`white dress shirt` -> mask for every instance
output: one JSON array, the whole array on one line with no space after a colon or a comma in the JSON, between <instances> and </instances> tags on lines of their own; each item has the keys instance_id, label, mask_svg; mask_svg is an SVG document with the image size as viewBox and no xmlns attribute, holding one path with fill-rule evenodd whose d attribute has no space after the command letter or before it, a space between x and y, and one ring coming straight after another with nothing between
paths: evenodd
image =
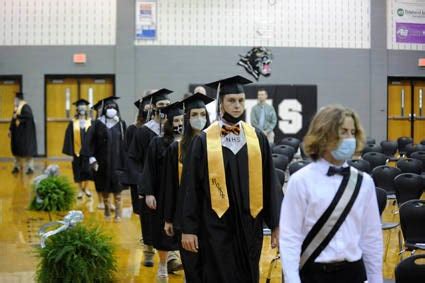
<instances>
[{"instance_id":1,"label":"white dress shirt","mask_svg":"<svg viewBox=\"0 0 425 283\"><path fill-rule=\"evenodd\" d=\"M240 120L237 124L238 124L240 128L240 132L238 136L232 133L227 134L226 136L222 136L221 138L222 146L227 148L232 151L235 156L246 143L246 140L242 125ZM225 123L221 120L219 122L220 127L222 127Z\"/></svg>"},{"instance_id":2,"label":"white dress shirt","mask_svg":"<svg viewBox=\"0 0 425 283\"><path fill-rule=\"evenodd\" d=\"M280 251L285 279L285 283L300 283L299 266L302 243L310 230L328 207L333 199L342 181L342 175L326 176L331 164L323 159L311 163L298 171L290 177L286 193L282 203L280 219ZM320 263L326 263L344 261L352 262L363 258L369 283L383 283L382 266L383 246L381 224L374 183L371 177L367 174L363 174L363 179L358 196L346 219L328 245L314 261Z\"/></svg>"}]
</instances>

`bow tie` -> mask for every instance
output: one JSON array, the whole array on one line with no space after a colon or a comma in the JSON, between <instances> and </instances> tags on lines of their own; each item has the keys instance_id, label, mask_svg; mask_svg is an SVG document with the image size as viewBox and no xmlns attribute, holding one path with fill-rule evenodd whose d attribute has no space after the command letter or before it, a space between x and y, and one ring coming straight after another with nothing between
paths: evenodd
<instances>
[{"instance_id":1,"label":"bow tie","mask_svg":"<svg viewBox=\"0 0 425 283\"><path fill-rule=\"evenodd\" d=\"M239 135L240 133L240 128L239 124L237 124L233 126L225 125L223 125L221 131L221 135L224 136L229 135L227 134L233 133L235 135Z\"/></svg>"},{"instance_id":2,"label":"bow tie","mask_svg":"<svg viewBox=\"0 0 425 283\"><path fill-rule=\"evenodd\" d=\"M327 171L327 176L332 176L336 174L338 174L344 176L349 176L350 172L350 167L342 167L338 168L333 166L330 166L328 172Z\"/></svg>"}]
</instances>

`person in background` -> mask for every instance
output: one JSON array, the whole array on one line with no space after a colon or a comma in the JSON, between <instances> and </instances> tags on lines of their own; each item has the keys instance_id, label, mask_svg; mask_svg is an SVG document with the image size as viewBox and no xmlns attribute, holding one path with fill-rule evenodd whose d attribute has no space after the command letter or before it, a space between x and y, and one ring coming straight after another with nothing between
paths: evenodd
<instances>
[{"instance_id":1,"label":"person in background","mask_svg":"<svg viewBox=\"0 0 425 283\"><path fill-rule=\"evenodd\" d=\"M366 280L370 283L383 283L382 268L383 248L381 224L374 182L370 176L348 166L347 162L355 152L361 152L365 140L364 133L357 114L349 108L331 105L323 108L314 116L304 140L304 149L313 162L298 171L290 177L281 210L280 225L280 251L284 274L284 283L341 283L362 283Z\"/></svg>"},{"instance_id":2,"label":"person in background","mask_svg":"<svg viewBox=\"0 0 425 283\"><path fill-rule=\"evenodd\" d=\"M217 110L217 105L215 101L216 100L213 100L206 105L206 109L207 109L210 121L213 122L217 120L217 114L216 116ZM207 96L207 92L204 86L198 86L194 89L194 93L199 93Z\"/></svg>"},{"instance_id":3,"label":"person in background","mask_svg":"<svg viewBox=\"0 0 425 283\"><path fill-rule=\"evenodd\" d=\"M104 212L105 220L110 220L111 216L111 211L109 197L111 193L114 195L115 209L115 213L114 222L121 222L121 192L124 188L119 181L119 177L118 170L125 167L125 160L124 139L126 131L126 123L120 118L118 106L116 102L119 97L110 97L103 100L101 116L96 120L92 126L92 132L87 139L87 151L91 168L94 170L94 178L96 190L102 193L105 208Z\"/></svg>"},{"instance_id":4,"label":"person in background","mask_svg":"<svg viewBox=\"0 0 425 283\"><path fill-rule=\"evenodd\" d=\"M252 108L250 118L251 116L251 125L260 130L267 136L268 141L272 144L274 143L274 128L276 127L277 121L276 113L274 107L268 104L267 105L267 101L268 95L266 89L259 89L257 93L258 103Z\"/></svg>"},{"instance_id":5,"label":"person in background","mask_svg":"<svg viewBox=\"0 0 425 283\"><path fill-rule=\"evenodd\" d=\"M89 102L84 99L80 99L74 102L77 111L73 120L68 125L65 132L64 142L62 152L65 154L73 157L72 164L74 182L76 182L80 190L77 197L80 199L85 195L90 198L92 195L88 188L88 181L91 179L88 159L83 155L81 155L82 147L86 143L87 131L91 125L92 122L89 116L88 108Z\"/></svg>"},{"instance_id":6,"label":"person in background","mask_svg":"<svg viewBox=\"0 0 425 283\"><path fill-rule=\"evenodd\" d=\"M37 153L36 129L32 110L28 103L24 99L24 93L18 91L15 96L13 116L11 121L8 134L11 139L11 149L12 153L15 158L15 161L12 173L15 174L19 173L26 165L26 174L33 174L34 170L34 162L33 158Z\"/></svg>"}]
</instances>

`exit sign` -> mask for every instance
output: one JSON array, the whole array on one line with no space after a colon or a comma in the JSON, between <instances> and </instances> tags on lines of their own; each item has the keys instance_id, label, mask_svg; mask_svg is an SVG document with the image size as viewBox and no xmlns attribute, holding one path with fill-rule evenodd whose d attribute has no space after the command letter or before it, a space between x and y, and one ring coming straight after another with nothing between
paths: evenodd
<instances>
[{"instance_id":1,"label":"exit sign","mask_svg":"<svg viewBox=\"0 0 425 283\"><path fill-rule=\"evenodd\" d=\"M85 53L77 53L73 55L73 62L76 64L83 64L87 62L87 57Z\"/></svg>"}]
</instances>

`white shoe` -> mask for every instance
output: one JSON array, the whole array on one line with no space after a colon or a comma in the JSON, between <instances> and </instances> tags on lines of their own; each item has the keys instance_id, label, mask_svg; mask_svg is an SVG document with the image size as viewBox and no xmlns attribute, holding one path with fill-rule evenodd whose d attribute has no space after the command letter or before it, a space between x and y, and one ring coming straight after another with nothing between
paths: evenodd
<instances>
[{"instance_id":1,"label":"white shoe","mask_svg":"<svg viewBox=\"0 0 425 283\"><path fill-rule=\"evenodd\" d=\"M84 192L82 191L80 191L77 196L78 199L82 199L84 195Z\"/></svg>"},{"instance_id":2,"label":"white shoe","mask_svg":"<svg viewBox=\"0 0 425 283\"><path fill-rule=\"evenodd\" d=\"M111 203L110 205L110 209L111 211L115 211L115 205Z\"/></svg>"},{"instance_id":3,"label":"white shoe","mask_svg":"<svg viewBox=\"0 0 425 283\"><path fill-rule=\"evenodd\" d=\"M88 190L86 189L84 192L87 197L91 198L92 197L92 193Z\"/></svg>"},{"instance_id":4,"label":"white shoe","mask_svg":"<svg viewBox=\"0 0 425 283\"><path fill-rule=\"evenodd\" d=\"M160 278L168 278L168 276L167 265L165 264L159 264L159 265L157 273L157 277Z\"/></svg>"},{"instance_id":5,"label":"white shoe","mask_svg":"<svg viewBox=\"0 0 425 283\"><path fill-rule=\"evenodd\" d=\"M100 210L104 210L105 208L104 204L105 203L101 202L97 204L99 205L96 207Z\"/></svg>"}]
</instances>

